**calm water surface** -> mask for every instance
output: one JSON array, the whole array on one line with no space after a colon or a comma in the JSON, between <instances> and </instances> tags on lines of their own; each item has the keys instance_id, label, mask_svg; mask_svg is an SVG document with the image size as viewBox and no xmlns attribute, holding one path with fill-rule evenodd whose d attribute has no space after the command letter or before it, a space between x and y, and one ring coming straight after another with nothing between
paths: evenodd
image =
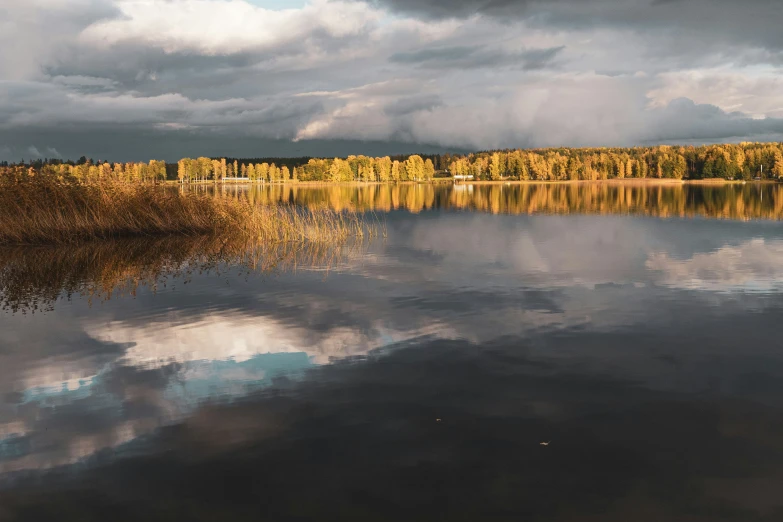
<instances>
[{"instance_id":1,"label":"calm water surface","mask_svg":"<svg viewBox=\"0 0 783 522\"><path fill-rule=\"evenodd\" d=\"M783 521L783 231L779 222L783 201L777 185L725 187L525 186L371 188L229 188L264 201L374 210L385 222L389 237L336 250L307 247L270 249L187 240L125 241L63 249L0 249L0 520L306 520Z\"/></svg>"}]
</instances>

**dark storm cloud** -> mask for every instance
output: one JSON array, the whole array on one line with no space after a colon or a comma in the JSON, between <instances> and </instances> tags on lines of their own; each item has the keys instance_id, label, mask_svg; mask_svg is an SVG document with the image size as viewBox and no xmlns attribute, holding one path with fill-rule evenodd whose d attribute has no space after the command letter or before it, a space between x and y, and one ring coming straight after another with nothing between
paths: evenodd
<instances>
[{"instance_id":1,"label":"dark storm cloud","mask_svg":"<svg viewBox=\"0 0 783 522\"><path fill-rule=\"evenodd\" d=\"M316 81L329 75L326 64L315 63L300 70L298 63L307 62L313 49L336 56L341 51L360 44L363 36L348 36L341 38L330 38L320 30L314 30L306 40L284 40L272 46L250 46L231 52L207 52L190 49L165 49L140 39L124 40L105 47L92 43L78 42L57 50L55 57L41 69L51 77L69 78L73 76L107 79L118 92L134 91L148 96L175 92L204 99L222 99L233 96L275 95L281 92L301 89L302 84Z\"/></svg>"},{"instance_id":2,"label":"dark storm cloud","mask_svg":"<svg viewBox=\"0 0 783 522\"><path fill-rule=\"evenodd\" d=\"M290 142L296 122L305 120L311 112L301 111L304 107L273 107L257 112L236 108L226 108L202 115L189 129L163 128L151 129L140 123L117 126L99 122L77 125L63 124L57 129L39 125L0 129L0 160L17 160L37 156L30 152L32 146L44 156L76 159L82 155L112 161L133 161L154 158L174 161L187 156L279 157L284 156L346 156L361 151L372 155L448 151L459 152L470 148L468 140L461 148L437 143L437 134L430 135L432 145L410 133L415 126L404 119L422 112L448 110L447 103L436 96L401 98L391 102L383 108L384 113L398 120L397 133L409 128L407 141L360 141L348 139L314 139ZM783 134L783 118L752 119L740 114L727 113L714 106L696 104L686 99L679 99L663 108L625 114L634 121L624 124L625 131L615 137L609 133L595 134L575 124L560 135L561 122L555 112L552 120L540 120L535 124L538 139L526 141L522 130L510 133L493 146L503 147L548 145L547 139L566 145L632 145L686 140L696 143L750 139L779 139ZM159 123L176 118L181 110L163 110L157 113ZM279 139L267 136L271 129L282 133ZM558 133L556 138L548 138L546 132L549 128ZM230 122L245 121L241 128L236 128Z\"/></svg>"},{"instance_id":3,"label":"dark storm cloud","mask_svg":"<svg viewBox=\"0 0 783 522\"><path fill-rule=\"evenodd\" d=\"M29 127L16 130L0 130L0 161L17 161L31 158L29 147L34 146L47 157L58 157L77 159L82 156L114 162L147 161L152 158L175 162L184 157L301 157L306 156L329 157L345 157L360 151L373 156L420 153L453 152L466 152L465 149L420 143L402 142L391 140L361 141L357 140L327 139L304 140L296 142L284 138L276 139L259 136L253 136L241 131L211 132L204 130L165 130L136 125L111 126L103 125L78 126L64 125L57 129L46 127Z\"/></svg>"},{"instance_id":4,"label":"dark storm cloud","mask_svg":"<svg viewBox=\"0 0 783 522\"><path fill-rule=\"evenodd\" d=\"M390 61L394 63L417 65L423 67L438 69L458 68L463 69L482 68L511 67L527 70L542 69L551 64L552 60L563 50L564 46L541 49L528 49L520 51L507 51L496 49L488 49L481 46L459 46L458 47L430 48L411 52L397 53L390 57Z\"/></svg>"},{"instance_id":5,"label":"dark storm cloud","mask_svg":"<svg viewBox=\"0 0 783 522\"><path fill-rule=\"evenodd\" d=\"M763 135L770 136L783 135L783 119L778 118L752 119L741 113L727 113L714 105L696 104L690 99L675 99L663 109L650 112L650 122L649 133L643 138L650 143L658 143L664 141L693 140L718 141L746 136Z\"/></svg>"},{"instance_id":6,"label":"dark storm cloud","mask_svg":"<svg viewBox=\"0 0 783 522\"><path fill-rule=\"evenodd\" d=\"M81 46L62 56L54 63L45 67L44 72L53 77L91 77L108 79L117 90L132 90L152 95L169 92L175 87L183 87L194 90L199 87L215 87L221 84L228 85L249 74L248 68L272 59L270 55L246 52L232 54L208 55L182 51L166 53L163 49L137 44L123 43L107 49L97 49L86 46Z\"/></svg>"},{"instance_id":7,"label":"dark storm cloud","mask_svg":"<svg viewBox=\"0 0 783 522\"><path fill-rule=\"evenodd\" d=\"M184 135L199 133L205 139L211 137L219 139L230 129L229 133L243 133L249 140L253 137L271 139L292 138L299 127L324 110L319 99L293 99L281 97L250 100L244 98L194 99L170 91L156 95L144 96L135 91L117 92L111 83L93 77L56 77L53 83L33 82L8 82L3 85L8 104L0 107L0 133L4 135L0 142L8 148L15 148L46 145L59 149L58 143L71 140L65 132L55 132L57 144L46 139L53 124L74 130L79 134L105 130L121 134L139 133L132 141L147 141L145 134L155 134L153 126L170 131L185 130ZM37 136L27 144L21 136ZM96 135L96 144L105 141ZM93 146L93 151L98 152L100 147Z\"/></svg>"},{"instance_id":8,"label":"dark storm cloud","mask_svg":"<svg viewBox=\"0 0 783 522\"><path fill-rule=\"evenodd\" d=\"M783 50L783 33L779 30L783 17L778 0L747 0L740 2L733 0L478 0L372 0L374 4L404 13L432 19L453 18L466 18L476 15L496 18L500 20L524 20L533 27L556 29L576 29L585 30L601 28L637 31L659 39L649 42L651 53L659 52L654 47L659 46L673 54L698 51L702 53L725 51L727 46L738 44L775 50ZM673 39L677 42L689 42L694 49L683 47L669 49L666 40Z\"/></svg>"}]
</instances>

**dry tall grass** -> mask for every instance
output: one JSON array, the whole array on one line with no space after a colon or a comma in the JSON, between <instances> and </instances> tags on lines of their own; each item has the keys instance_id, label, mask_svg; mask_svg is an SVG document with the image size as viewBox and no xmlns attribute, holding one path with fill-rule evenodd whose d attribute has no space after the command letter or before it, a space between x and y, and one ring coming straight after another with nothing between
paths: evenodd
<instances>
[{"instance_id":1,"label":"dry tall grass","mask_svg":"<svg viewBox=\"0 0 783 522\"><path fill-rule=\"evenodd\" d=\"M244 198L168 191L149 185L106 183L87 184L48 176L26 176L22 177L0 176L0 244L37 244L68 243L86 240L133 236L188 235L240 235L271 243L298 241L328 242L343 242L350 238L376 234L376 225L368 225L356 214L288 207L256 205Z\"/></svg>"}]
</instances>

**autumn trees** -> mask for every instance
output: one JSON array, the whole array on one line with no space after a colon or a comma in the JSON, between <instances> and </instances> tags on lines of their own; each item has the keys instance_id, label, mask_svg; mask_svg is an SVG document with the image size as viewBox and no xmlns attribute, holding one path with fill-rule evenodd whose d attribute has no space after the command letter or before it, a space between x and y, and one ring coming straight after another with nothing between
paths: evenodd
<instances>
[{"instance_id":1,"label":"autumn trees","mask_svg":"<svg viewBox=\"0 0 783 522\"><path fill-rule=\"evenodd\" d=\"M64 163L42 165L38 170L32 169L34 173L38 172L63 178L68 177L87 182L108 181L131 183L147 183L164 181L166 177L166 162L151 159L150 163L113 163L103 162L95 164L89 161L75 165Z\"/></svg>"},{"instance_id":2,"label":"autumn trees","mask_svg":"<svg viewBox=\"0 0 783 522\"><path fill-rule=\"evenodd\" d=\"M736 179L767 178L783 176L783 143L741 143L690 147L662 145L653 147L509 150L477 153L460 156L452 156L448 168L451 175L471 175L478 180L537 180L542 181L622 179L629 178L690 179L713 178Z\"/></svg>"},{"instance_id":3,"label":"autumn trees","mask_svg":"<svg viewBox=\"0 0 783 522\"><path fill-rule=\"evenodd\" d=\"M294 172L286 166L279 167L273 163L244 163L237 160L230 162L225 159L215 160L201 157L196 159L184 158L177 163L177 178L181 183L202 182L212 181L217 182L227 179L238 179L256 182L285 182L297 180L298 172Z\"/></svg>"},{"instance_id":4,"label":"autumn trees","mask_svg":"<svg viewBox=\"0 0 783 522\"><path fill-rule=\"evenodd\" d=\"M200 157L195 159L183 158L175 165L153 160L148 163L95 163L84 157L77 163L39 162L28 166L36 172L48 172L89 180L111 179L127 182L150 182L176 178L180 183L217 182L227 179L238 179L262 183L283 183L309 181L341 183L350 182L378 183L427 182L437 177L472 176L476 180L498 181L507 180L560 181L621 179L636 178L681 179L722 178L727 179L778 178L783 176L783 143L739 143L692 147L664 145L649 147L615 148L565 148L500 150L465 154L417 155L375 157L354 155L343 158L282 158L250 160ZM0 169L9 172L10 165ZM28 167L24 163L13 167Z\"/></svg>"}]
</instances>

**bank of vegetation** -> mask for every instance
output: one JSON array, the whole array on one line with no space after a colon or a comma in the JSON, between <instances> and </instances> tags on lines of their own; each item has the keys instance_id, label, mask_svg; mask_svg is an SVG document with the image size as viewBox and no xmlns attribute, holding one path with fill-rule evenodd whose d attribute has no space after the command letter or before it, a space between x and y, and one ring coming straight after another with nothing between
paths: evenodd
<instances>
[{"instance_id":1,"label":"bank of vegetation","mask_svg":"<svg viewBox=\"0 0 783 522\"><path fill-rule=\"evenodd\" d=\"M113 163L82 158L76 163L51 160L0 166L0 173L27 171L72 177L81 180L114 180L123 182L176 181L186 183L234 180L269 183L321 182L426 182L443 177L462 176L481 181L521 180L552 181L578 180L639 179L777 179L783 176L783 143L741 143L697 146L661 146L622 148L562 148L502 150L462 154L419 155L378 157L352 156L345 158L297 158L281 159L185 158L174 164L154 160L147 163Z\"/></svg>"},{"instance_id":2,"label":"bank of vegetation","mask_svg":"<svg viewBox=\"0 0 783 522\"><path fill-rule=\"evenodd\" d=\"M368 225L356 214L337 212L326 209L303 209L285 205L266 206L256 204L246 198L165 190L152 184L138 183L120 183L109 180L91 183L67 176L59 176L42 173L29 175L24 174L16 176L8 175L0 177L0 244L30 244L69 243L87 240L135 236L185 235L194 236L207 234L225 238L233 236L250 237L261 242L272 243L305 241L327 243L343 242L350 238L375 233L376 229L372 224Z\"/></svg>"}]
</instances>

